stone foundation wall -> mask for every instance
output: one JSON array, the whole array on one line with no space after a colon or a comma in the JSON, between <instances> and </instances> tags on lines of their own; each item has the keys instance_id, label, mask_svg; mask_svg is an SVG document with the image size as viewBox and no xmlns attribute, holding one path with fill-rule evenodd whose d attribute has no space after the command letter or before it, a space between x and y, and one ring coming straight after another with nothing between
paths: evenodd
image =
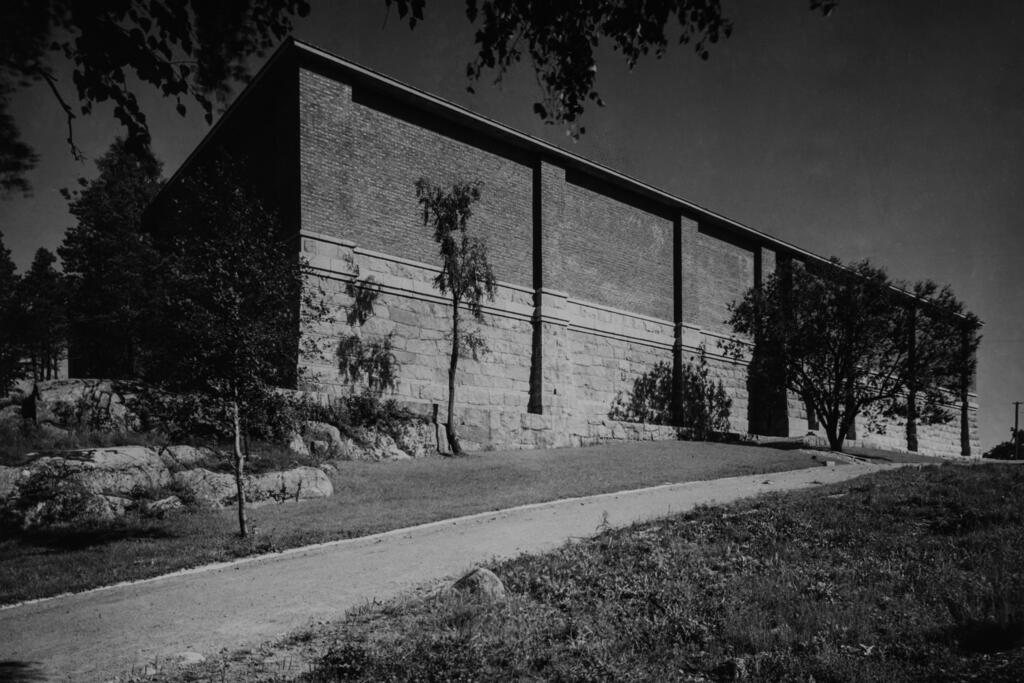
<instances>
[{"instance_id":1,"label":"stone foundation wall","mask_svg":"<svg viewBox=\"0 0 1024 683\"><path fill-rule=\"evenodd\" d=\"M572 360L571 375L574 392L574 411L588 419L600 415L607 417L617 396L632 392L636 381L654 370L658 363L672 363L673 327L672 322L630 313L569 298L568 315L568 349Z\"/></svg>"},{"instance_id":2,"label":"stone foundation wall","mask_svg":"<svg viewBox=\"0 0 1024 683\"><path fill-rule=\"evenodd\" d=\"M464 354L460 359L455 406L460 435L468 448L529 448L596 444L616 440L676 439L676 427L621 422L608 417L617 396L633 392L635 381L659 363L673 363L674 326L671 322L575 299L553 292L545 293L550 317L536 320L533 291L507 283L500 283L495 300L485 305L483 325L464 316L464 329L475 328L485 337L489 351L476 360ZM362 390L341 373L337 352L339 338L356 332L366 341L381 340L391 334L394 358L400 368L393 397L443 421L447 406L447 376L450 348L450 303L433 287L437 267L357 247L352 243L323 234L303 233L302 251L320 278L310 284L322 291L336 319L306 333L318 341L321 354L304 358L306 387L334 396ZM715 377L721 379L733 401L732 431L746 431L746 365L731 361L711 351L707 358ZM530 391L536 325L545 326L549 353L541 411L531 410ZM372 316L361 326L350 325L345 318L353 302L345 286L351 281L371 282L379 292ZM714 350L717 337L691 327L684 338L683 359L696 359L699 343Z\"/></svg>"},{"instance_id":3,"label":"stone foundation wall","mask_svg":"<svg viewBox=\"0 0 1024 683\"><path fill-rule=\"evenodd\" d=\"M918 453L942 457L962 458L961 445L961 407L953 402L951 395L949 401L944 404L944 408L950 419L944 423L930 424L917 423ZM897 418L886 423L884 435L860 428L854 445L900 451L907 451L906 428L906 420ZM980 457L981 453L977 421L977 400L975 395L969 394L968 407L968 416L969 430L971 435L970 448L972 457Z\"/></svg>"},{"instance_id":4,"label":"stone foundation wall","mask_svg":"<svg viewBox=\"0 0 1024 683\"><path fill-rule=\"evenodd\" d=\"M485 339L489 350L476 360L464 353L460 359L455 409L461 437L468 449L579 446L618 440L676 439L677 428L621 422L609 417L617 396L628 398L638 380L663 362L671 366L677 342L682 363L696 363L702 345L712 377L721 381L731 400L730 432L747 433L750 402L746 361L726 358L721 351L722 334L686 324L676 327L672 322L575 298L552 290L533 291L510 283L500 283L495 300L485 305L482 325L465 314L463 330L476 329ZM308 334L320 340L321 355L304 359L308 387L337 396L361 390L341 373L337 352L339 339L356 332L365 341L382 340L390 334L399 374L393 397L442 422L446 413L451 315L450 302L433 287L438 267L366 249L332 236L306 232L302 240L303 253L320 276L318 283L337 319ZM960 456L959 411L953 404L954 419L945 425L919 425L919 451L927 454ZM379 291L372 316L361 326L350 326L345 318L352 302L345 285L354 280L372 284ZM905 427L900 420L891 421L884 434L871 433L862 418L851 444L906 451ZM809 429L806 408L796 395L788 395L788 435L797 436L824 431ZM976 403L970 412L972 434L976 434ZM971 451L978 454L976 438Z\"/></svg>"},{"instance_id":5,"label":"stone foundation wall","mask_svg":"<svg viewBox=\"0 0 1024 683\"><path fill-rule=\"evenodd\" d=\"M349 380L340 373L336 340L356 332L366 341L380 341L391 334L394 359L398 366L398 378L393 397L409 402L434 404L442 414L446 411L448 371L451 347L451 310L449 301L432 285L439 268L357 248L353 244L322 236L315 238L303 237L304 256L323 278L319 284L327 296L329 308L336 312L337 320L315 331L321 341L321 357L305 359L310 381L324 392L342 394L354 390ZM456 402L461 408L526 410L529 397L532 327L532 294L524 289L502 284L494 301L486 305L484 324L477 323L468 312L462 318L462 331L478 330L486 340L489 350L477 359L465 352L460 356ZM353 302L344 285L353 280L369 283L379 291L372 314L362 326L349 324L345 317Z\"/></svg>"}]
</instances>

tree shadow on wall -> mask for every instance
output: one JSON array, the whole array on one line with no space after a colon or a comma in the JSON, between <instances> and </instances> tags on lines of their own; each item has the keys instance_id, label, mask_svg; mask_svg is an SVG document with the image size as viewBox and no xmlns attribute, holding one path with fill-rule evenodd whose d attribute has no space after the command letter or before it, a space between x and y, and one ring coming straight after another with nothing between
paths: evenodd
<instances>
[{"instance_id":1,"label":"tree shadow on wall","mask_svg":"<svg viewBox=\"0 0 1024 683\"><path fill-rule=\"evenodd\" d=\"M696 356L680 366L678 385L678 403L674 405L673 365L667 362L659 362L651 370L636 378L631 392L618 392L608 415L612 420L683 427L694 440L709 440L729 431L732 400L727 394L721 380L715 381L707 363L705 349L701 345Z\"/></svg>"},{"instance_id":2,"label":"tree shadow on wall","mask_svg":"<svg viewBox=\"0 0 1024 683\"><path fill-rule=\"evenodd\" d=\"M346 283L345 290L350 299L346 320L351 330L348 334L341 335L336 351L342 378L353 392L358 385L363 385L364 394L379 397L386 392L392 392L396 389L399 369L399 365L393 349L393 332L376 339L369 339L364 336L362 329L365 324L375 313L375 306L381 294L381 287L371 276L359 281L357 272L354 279Z\"/></svg>"}]
</instances>

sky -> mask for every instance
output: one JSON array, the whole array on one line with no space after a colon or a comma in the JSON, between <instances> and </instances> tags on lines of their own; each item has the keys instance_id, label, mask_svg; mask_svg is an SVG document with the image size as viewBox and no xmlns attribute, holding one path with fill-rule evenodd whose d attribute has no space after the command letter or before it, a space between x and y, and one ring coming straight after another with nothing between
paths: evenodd
<instances>
[{"instance_id":1,"label":"sky","mask_svg":"<svg viewBox=\"0 0 1024 683\"><path fill-rule=\"evenodd\" d=\"M1015 401L1024 399L1024 191L1024 4L1010 0L844 0L828 18L809 11L807 0L724 0L725 13L734 21L733 36L713 47L706 63L683 46L673 46L661 60L645 59L631 73L620 56L605 47L599 52L597 87L607 105L588 109L583 122L588 132L576 143L558 126L544 125L531 111L540 94L527 61L496 85L486 79L468 94L465 67L474 55L473 28L465 18L463 0L428 0L425 20L413 31L380 1L314 2L310 17L296 21L296 37L816 253L852 261L868 258L898 280L932 279L947 285L984 321L978 380L982 448L1009 438ZM30 175L34 194L0 199L0 231L18 266L25 269L39 246L55 250L72 220L59 190L96 175L94 163L121 131L105 107L76 122L75 135L88 160L74 162L65 143L63 114L45 87L19 91L12 109L24 138L38 150L42 161ZM194 106L184 119L174 112L174 103L144 89L138 91L150 121L154 150L169 176L209 130ZM70 93L70 73L62 73L63 87Z\"/></svg>"}]
</instances>

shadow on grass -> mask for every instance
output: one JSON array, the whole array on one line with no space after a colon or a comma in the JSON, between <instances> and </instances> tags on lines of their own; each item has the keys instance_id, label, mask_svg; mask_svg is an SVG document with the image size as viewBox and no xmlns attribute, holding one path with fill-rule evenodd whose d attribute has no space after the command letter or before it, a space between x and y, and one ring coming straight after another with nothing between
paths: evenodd
<instances>
[{"instance_id":1,"label":"shadow on grass","mask_svg":"<svg viewBox=\"0 0 1024 683\"><path fill-rule=\"evenodd\" d=\"M47 681L47 676L38 663L9 660L2 660L0 663L0 681L16 683L39 681Z\"/></svg>"},{"instance_id":2,"label":"shadow on grass","mask_svg":"<svg viewBox=\"0 0 1024 683\"><path fill-rule=\"evenodd\" d=\"M58 550L80 550L125 540L164 539L172 538L177 535L165 527L154 525L131 526L127 525L111 525L87 528L75 527L66 527L24 530L15 530L5 529L0 534L21 544Z\"/></svg>"},{"instance_id":3,"label":"shadow on grass","mask_svg":"<svg viewBox=\"0 0 1024 683\"><path fill-rule=\"evenodd\" d=\"M987 619L970 619L952 626L945 634L955 640L963 650L980 654L992 654L1009 651L1024 645L1024 620L1017 619L1004 622Z\"/></svg>"},{"instance_id":4,"label":"shadow on grass","mask_svg":"<svg viewBox=\"0 0 1024 683\"><path fill-rule=\"evenodd\" d=\"M786 441L764 442L746 442L740 441L738 445L747 445L786 451L793 450L819 450L799 441Z\"/></svg>"}]
</instances>

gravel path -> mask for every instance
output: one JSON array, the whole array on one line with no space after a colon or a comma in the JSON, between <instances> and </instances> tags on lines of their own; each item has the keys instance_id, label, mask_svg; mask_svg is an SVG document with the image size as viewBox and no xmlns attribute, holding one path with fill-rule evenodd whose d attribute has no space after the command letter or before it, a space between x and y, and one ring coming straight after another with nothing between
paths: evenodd
<instances>
[{"instance_id":1,"label":"gravel path","mask_svg":"<svg viewBox=\"0 0 1024 683\"><path fill-rule=\"evenodd\" d=\"M148 663L183 660L229 648L251 646L314 622L335 619L347 610L373 599L387 599L422 583L458 575L488 560L551 550L571 538L593 535L602 522L615 527L684 511L701 504L723 503L764 492L790 490L841 481L895 465L854 464L670 485L513 508L196 569L144 581L0 608L0 679L101 681L143 670Z\"/></svg>"}]
</instances>

